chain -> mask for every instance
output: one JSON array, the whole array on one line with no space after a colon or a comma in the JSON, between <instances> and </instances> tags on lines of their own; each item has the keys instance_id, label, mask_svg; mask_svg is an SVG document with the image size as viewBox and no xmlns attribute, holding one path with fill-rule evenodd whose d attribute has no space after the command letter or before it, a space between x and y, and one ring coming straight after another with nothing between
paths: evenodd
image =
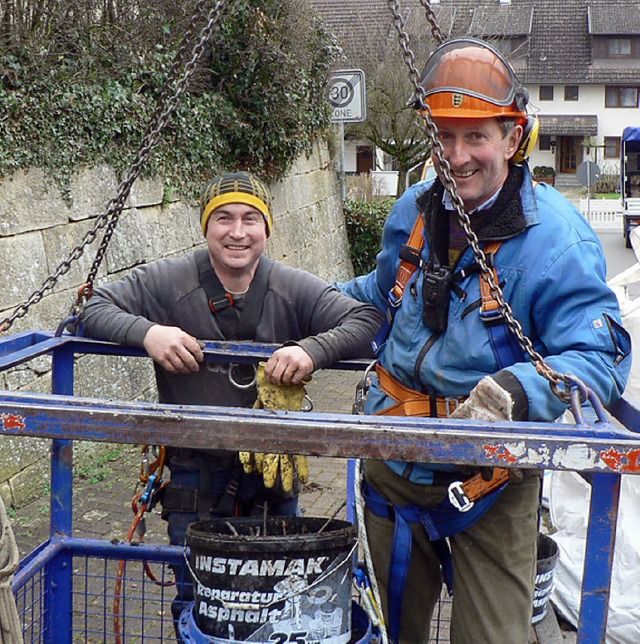
<instances>
[{"instance_id":1,"label":"chain","mask_svg":"<svg viewBox=\"0 0 640 644\"><path fill-rule=\"evenodd\" d=\"M120 184L116 197L110 200L104 213L98 216L92 228L86 232L80 243L71 250L67 258L59 264L53 274L46 278L41 287L33 292L24 303L17 306L9 316L0 321L0 332L7 331L16 320L25 316L31 306L41 301L46 292L54 288L60 278L69 271L72 264L82 256L87 246L94 242L99 231L107 226L86 281L79 294L75 308L76 312L80 309L81 301L90 297L96 275L133 184L140 174L143 166L160 139L161 134L168 124L190 80L210 38L214 27L220 18L220 12L225 0L219 0L209 12L206 26L201 30L197 44L192 48L191 57L185 65L182 76L178 81L178 72L185 57L188 42L191 38L198 20L203 11L206 0L198 0L188 28L184 35L170 71L166 85L134 161L125 178Z\"/></svg>"},{"instance_id":2,"label":"chain","mask_svg":"<svg viewBox=\"0 0 640 644\"><path fill-rule=\"evenodd\" d=\"M425 10L426 18L429 23L431 27L431 31L432 35L436 41L441 45L444 41L444 37L442 33L433 9L430 4L429 0L420 0L421 4Z\"/></svg>"},{"instance_id":3,"label":"chain","mask_svg":"<svg viewBox=\"0 0 640 644\"><path fill-rule=\"evenodd\" d=\"M405 28L405 21L401 14L398 0L388 0L388 6L393 15L393 23L398 35L404 61L408 68L415 93L416 102L423 117L426 125L425 131L438 162L446 189L450 195L460 223L466 235L476 260L482 271L481 278L486 280L510 331L515 335L521 348L527 355L539 374L549 381L553 393L566 403L570 402L570 388L574 386L574 377L556 372L545 361L542 355L536 351L530 339L526 336L520 323L514 316L512 310L488 265L486 256L480 247L478 237L472 229L469 215L465 212L463 203L457 191L457 184L451 174L451 168L444 155L444 149L439 139L437 127L434 122L430 108L425 100L425 91L420 82L420 75L415 65L415 56L409 46L409 38ZM431 16L435 22L433 11L428 8L427 17ZM429 0L420 0L425 8ZM565 388L559 388L562 383Z\"/></svg>"}]
</instances>

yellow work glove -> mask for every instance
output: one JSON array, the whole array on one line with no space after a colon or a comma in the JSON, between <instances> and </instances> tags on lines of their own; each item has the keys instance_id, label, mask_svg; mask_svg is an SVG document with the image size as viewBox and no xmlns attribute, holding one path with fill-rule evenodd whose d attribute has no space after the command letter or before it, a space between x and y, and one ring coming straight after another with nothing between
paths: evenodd
<instances>
[{"instance_id":1,"label":"yellow work glove","mask_svg":"<svg viewBox=\"0 0 640 644\"><path fill-rule=\"evenodd\" d=\"M279 479L284 492L290 492L293 488L296 475L299 481L303 484L308 481L308 465L306 456L300 455L276 454L244 451L239 453L240 460L246 473L262 473L265 486L270 489L274 487ZM304 384L287 386L271 384L266 378L264 370L265 363L261 362L258 367L256 380L258 395L254 408L277 410L300 411L307 393L304 385L310 382L311 378L306 379Z\"/></svg>"}]
</instances>

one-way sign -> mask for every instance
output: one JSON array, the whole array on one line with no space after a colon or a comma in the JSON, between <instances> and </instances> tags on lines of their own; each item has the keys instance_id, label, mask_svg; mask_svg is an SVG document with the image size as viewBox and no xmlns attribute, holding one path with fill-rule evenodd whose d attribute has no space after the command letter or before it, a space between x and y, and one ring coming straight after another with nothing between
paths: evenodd
<instances>
[{"instance_id":1,"label":"one-way sign","mask_svg":"<svg viewBox=\"0 0 640 644\"><path fill-rule=\"evenodd\" d=\"M364 71L356 69L349 70L339 70L331 74L327 87L327 96L332 109L332 122L360 122L366 120L366 92Z\"/></svg>"}]
</instances>

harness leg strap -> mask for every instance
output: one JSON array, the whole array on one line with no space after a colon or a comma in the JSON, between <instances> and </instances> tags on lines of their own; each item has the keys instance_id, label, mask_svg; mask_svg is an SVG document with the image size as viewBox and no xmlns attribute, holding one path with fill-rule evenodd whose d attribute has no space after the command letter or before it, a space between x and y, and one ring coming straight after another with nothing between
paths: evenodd
<instances>
[{"instance_id":1,"label":"harness leg strap","mask_svg":"<svg viewBox=\"0 0 640 644\"><path fill-rule=\"evenodd\" d=\"M395 642L399 642L401 620L405 585L408 574L412 548L412 533L411 528L400 512L395 511L395 524L392 557L390 565L388 593L389 617L389 629L391 638Z\"/></svg>"}]
</instances>

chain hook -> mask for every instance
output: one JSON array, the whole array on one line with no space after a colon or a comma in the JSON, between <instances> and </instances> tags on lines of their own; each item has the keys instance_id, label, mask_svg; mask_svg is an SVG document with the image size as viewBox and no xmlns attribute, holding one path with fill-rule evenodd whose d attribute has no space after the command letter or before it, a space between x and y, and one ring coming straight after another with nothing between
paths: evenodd
<instances>
[{"instance_id":1,"label":"chain hook","mask_svg":"<svg viewBox=\"0 0 640 644\"><path fill-rule=\"evenodd\" d=\"M597 418L597 422L608 422L607 414L601 402L594 392L580 379L576 376L572 374L566 374L561 378L565 388L560 389L557 383L549 384L553 392L561 401L570 403L571 411L578 424L584 424L584 419L582 411L582 407L584 403L589 402L594 410Z\"/></svg>"}]
</instances>

